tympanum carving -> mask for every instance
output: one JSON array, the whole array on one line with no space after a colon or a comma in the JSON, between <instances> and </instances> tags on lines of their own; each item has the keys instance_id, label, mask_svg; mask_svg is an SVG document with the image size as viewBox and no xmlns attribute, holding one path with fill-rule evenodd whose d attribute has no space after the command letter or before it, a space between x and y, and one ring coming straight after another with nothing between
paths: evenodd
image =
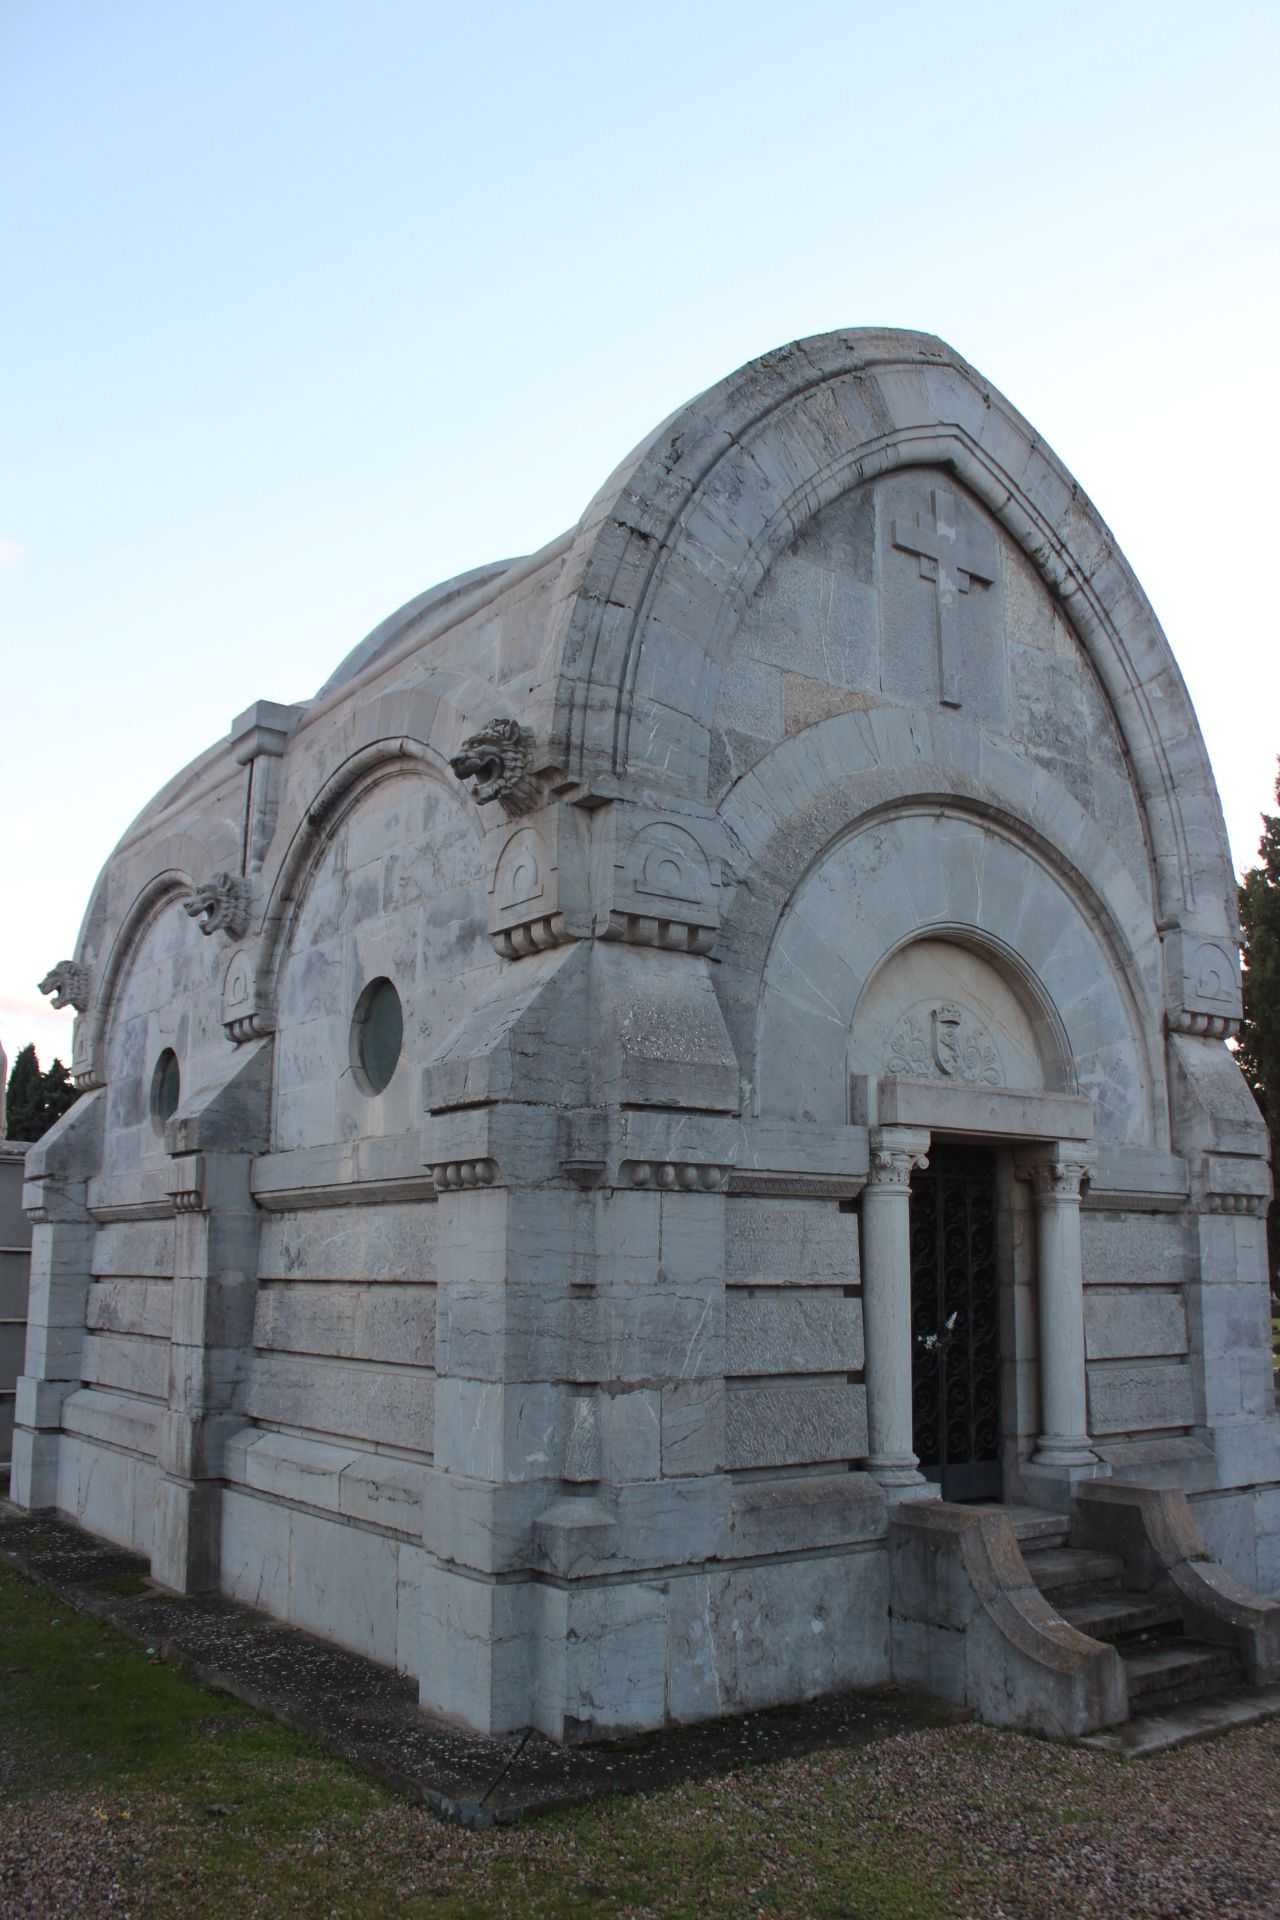
<instances>
[{"instance_id":1,"label":"tympanum carving","mask_svg":"<svg viewBox=\"0 0 1280 1920\"><path fill-rule=\"evenodd\" d=\"M891 1035L886 1052L886 1073L917 1078L946 1077L973 1084L1000 1085L1003 1079L998 1053L985 1028L965 1008L949 1003L940 1003L926 1015L916 1008L904 1015Z\"/></svg>"}]
</instances>

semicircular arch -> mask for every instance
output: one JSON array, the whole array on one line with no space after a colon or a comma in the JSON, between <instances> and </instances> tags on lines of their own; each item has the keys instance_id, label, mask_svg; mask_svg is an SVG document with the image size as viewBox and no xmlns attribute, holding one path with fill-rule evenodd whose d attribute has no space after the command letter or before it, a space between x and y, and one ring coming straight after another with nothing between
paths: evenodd
<instances>
[{"instance_id":1,"label":"semicircular arch","mask_svg":"<svg viewBox=\"0 0 1280 1920\"><path fill-rule=\"evenodd\" d=\"M849 1117L847 1076L859 1010L869 987L895 959L923 941L957 956L955 969L932 974L933 1000L983 1001L983 990L958 958L968 949L1015 986L1019 997L1035 1016L1041 1058L1058 1059L1058 1090L1085 1093L1093 1102L1098 1137L1113 1144L1167 1146L1167 1111L1160 1049L1149 1044L1150 1026L1140 980L1118 951L1119 934L1068 860L1048 857L1034 835L951 794L893 801L866 813L825 846L790 892L776 922L759 979L752 1025L755 1111L824 1124L843 1124Z\"/></svg>"}]
</instances>

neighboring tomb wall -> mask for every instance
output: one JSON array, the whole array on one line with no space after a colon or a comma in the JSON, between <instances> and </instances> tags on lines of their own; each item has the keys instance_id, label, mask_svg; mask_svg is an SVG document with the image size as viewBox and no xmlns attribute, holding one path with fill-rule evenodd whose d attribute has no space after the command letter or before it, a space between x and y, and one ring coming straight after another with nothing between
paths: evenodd
<instances>
[{"instance_id":1,"label":"neighboring tomb wall","mask_svg":"<svg viewBox=\"0 0 1280 1920\"><path fill-rule=\"evenodd\" d=\"M24 1144L0 1138L0 1468L7 1468L11 1455L17 1379L23 1370L30 1273L31 1228L21 1209Z\"/></svg>"}]
</instances>

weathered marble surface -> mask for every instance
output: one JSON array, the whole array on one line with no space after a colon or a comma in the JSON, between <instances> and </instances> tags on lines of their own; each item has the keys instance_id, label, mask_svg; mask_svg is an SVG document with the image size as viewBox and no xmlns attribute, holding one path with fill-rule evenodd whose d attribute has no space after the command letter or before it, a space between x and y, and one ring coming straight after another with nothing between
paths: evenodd
<instances>
[{"instance_id":1,"label":"weathered marble surface","mask_svg":"<svg viewBox=\"0 0 1280 1920\"><path fill-rule=\"evenodd\" d=\"M14 1493L148 1552L161 1582L224 1591L419 1675L425 1705L490 1731L532 1723L573 1740L889 1679L887 1533L895 1501L920 1486L870 1460L891 1392L910 1410L909 1274L867 1265L861 1213L868 1178L907 1245L907 1180L936 1137L979 1137L995 1152L1003 1484L1008 1499L1065 1505L1073 1460L1187 1487L1212 1547L1241 1578L1280 1587L1280 1443L1268 1364L1265 1133L1223 1040L1240 1011L1232 878L1213 780L1179 672L1142 592L1089 501L1015 410L941 341L866 329L771 353L683 407L610 478L573 531L530 558L480 569L417 597L355 647L310 702L255 701L129 828L91 898L74 958L76 1074L86 1096L31 1155L32 1316L16 1406ZM388 1085L371 1093L352 1027L361 992L382 976L397 987L404 1039ZM1036 1454L1063 1381L1079 1379L1080 1425L1051 1473ZM158 1068L171 1049L181 1076L177 1112L158 1112Z\"/></svg>"}]
</instances>

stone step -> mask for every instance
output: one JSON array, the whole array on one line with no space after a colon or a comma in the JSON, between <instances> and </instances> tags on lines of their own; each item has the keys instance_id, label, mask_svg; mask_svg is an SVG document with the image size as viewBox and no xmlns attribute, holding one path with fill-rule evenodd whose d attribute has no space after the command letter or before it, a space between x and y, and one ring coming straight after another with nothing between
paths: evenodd
<instances>
[{"instance_id":1,"label":"stone step","mask_svg":"<svg viewBox=\"0 0 1280 1920\"><path fill-rule=\"evenodd\" d=\"M1085 1549L1054 1547L1025 1550L1024 1557L1029 1573L1042 1592L1055 1597L1079 1590L1108 1587L1118 1590L1122 1573L1122 1561L1117 1557Z\"/></svg>"},{"instance_id":2,"label":"stone step","mask_svg":"<svg viewBox=\"0 0 1280 1920\"><path fill-rule=\"evenodd\" d=\"M1120 1725L1082 1738L1081 1745L1119 1757L1136 1759L1273 1719L1280 1714L1280 1686L1254 1690L1235 1688L1180 1706L1134 1716Z\"/></svg>"},{"instance_id":3,"label":"stone step","mask_svg":"<svg viewBox=\"0 0 1280 1920\"><path fill-rule=\"evenodd\" d=\"M1067 1516L1030 1507L1007 1506L1002 1509L1011 1520L1015 1534L1023 1547L1044 1548L1063 1546L1067 1543L1069 1528Z\"/></svg>"},{"instance_id":4,"label":"stone step","mask_svg":"<svg viewBox=\"0 0 1280 1920\"><path fill-rule=\"evenodd\" d=\"M1113 1643L1121 1643L1165 1629L1182 1627L1182 1613L1178 1601L1168 1596L1135 1593L1108 1586L1078 1593L1073 1599L1063 1601L1057 1610L1074 1628L1092 1638Z\"/></svg>"},{"instance_id":5,"label":"stone step","mask_svg":"<svg viewBox=\"0 0 1280 1920\"><path fill-rule=\"evenodd\" d=\"M1177 1637L1158 1646L1124 1656L1131 1712L1149 1713L1225 1691L1240 1680L1239 1660L1232 1649Z\"/></svg>"}]
</instances>

